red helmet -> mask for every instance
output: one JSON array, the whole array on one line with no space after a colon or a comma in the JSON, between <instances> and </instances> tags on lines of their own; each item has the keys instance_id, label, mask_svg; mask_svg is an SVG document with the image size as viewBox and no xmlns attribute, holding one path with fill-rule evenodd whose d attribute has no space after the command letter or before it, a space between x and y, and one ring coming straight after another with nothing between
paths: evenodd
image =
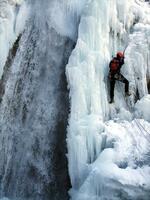
<instances>
[{"instance_id":1,"label":"red helmet","mask_svg":"<svg viewBox=\"0 0 150 200\"><path fill-rule=\"evenodd\" d=\"M124 58L124 53L122 52L117 52L117 56L116 54L117 58Z\"/></svg>"}]
</instances>

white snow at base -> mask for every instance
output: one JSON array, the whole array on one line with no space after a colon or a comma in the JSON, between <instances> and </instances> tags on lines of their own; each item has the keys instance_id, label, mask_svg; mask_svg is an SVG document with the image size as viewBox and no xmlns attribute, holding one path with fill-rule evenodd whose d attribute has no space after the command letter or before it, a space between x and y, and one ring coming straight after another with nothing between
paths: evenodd
<instances>
[{"instance_id":1,"label":"white snow at base","mask_svg":"<svg viewBox=\"0 0 150 200\"><path fill-rule=\"evenodd\" d=\"M29 9L27 6L26 2L25 2L22 0L13 0L9 1L1 1L0 4L0 77L2 76L4 64L5 64L8 54L9 51L15 41L20 33L22 32L28 15Z\"/></svg>"},{"instance_id":2,"label":"white snow at base","mask_svg":"<svg viewBox=\"0 0 150 200\"><path fill-rule=\"evenodd\" d=\"M109 200L125 198L135 200L139 198L144 200L149 199L150 178L149 155L150 149L149 144L150 140L149 107L149 100L146 80L150 78L150 8L148 3L141 3L141 1L111 0L113 1L100 0L94 0L87 3L81 17L79 28L77 44L71 56L66 69L66 73L68 81L68 86L70 90L70 99L71 103L67 142L68 147L69 172L71 179L72 188L70 191L71 199L76 200L90 200L105 199ZM124 94L124 85L121 83L116 83L115 90L115 104L109 106L109 101L108 66L112 56L118 51L123 51L126 46L125 59L125 64L122 68L122 74L129 80L131 96L127 98ZM137 98L144 98L135 105ZM145 107L142 110L141 106Z\"/></svg>"},{"instance_id":3,"label":"white snow at base","mask_svg":"<svg viewBox=\"0 0 150 200\"><path fill-rule=\"evenodd\" d=\"M130 198L137 199L140 192L134 188L142 187L149 190L150 180L147 176L150 172L150 168L146 165L142 167L137 167L137 163L144 162L141 158L150 151L149 144L150 140L138 129L137 129L137 121L115 123L114 121L110 121L105 124L105 130L103 134L103 138L105 135L105 149L99 155L95 161L88 166L88 175L78 191L73 190L69 191L73 199L98 199L98 197L101 199L114 199L118 189L122 189L130 194ZM138 123L144 124L149 131L150 125L147 123L141 120ZM141 145L138 145L139 141L141 141ZM131 130L134 129L135 133ZM128 133L130 129L130 134Z\"/></svg>"}]
</instances>

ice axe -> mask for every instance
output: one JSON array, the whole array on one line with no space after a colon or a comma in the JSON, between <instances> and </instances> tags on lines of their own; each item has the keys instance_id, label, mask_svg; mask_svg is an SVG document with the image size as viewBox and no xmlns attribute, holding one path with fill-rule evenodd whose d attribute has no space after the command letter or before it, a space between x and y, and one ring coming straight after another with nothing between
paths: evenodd
<instances>
[{"instance_id":1,"label":"ice axe","mask_svg":"<svg viewBox=\"0 0 150 200\"><path fill-rule=\"evenodd\" d=\"M128 46L127 44L123 52L123 56L124 55L126 50ZM112 55L112 59L114 56L115 55Z\"/></svg>"},{"instance_id":2,"label":"ice axe","mask_svg":"<svg viewBox=\"0 0 150 200\"><path fill-rule=\"evenodd\" d=\"M128 46L127 44L123 52L123 56L124 55L126 50Z\"/></svg>"}]
</instances>

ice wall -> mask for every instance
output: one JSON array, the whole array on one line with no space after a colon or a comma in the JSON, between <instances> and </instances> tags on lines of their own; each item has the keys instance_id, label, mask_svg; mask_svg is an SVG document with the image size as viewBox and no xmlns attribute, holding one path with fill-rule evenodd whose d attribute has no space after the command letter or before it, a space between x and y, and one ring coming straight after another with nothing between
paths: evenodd
<instances>
[{"instance_id":1,"label":"ice wall","mask_svg":"<svg viewBox=\"0 0 150 200\"><path fill-rule=\"evenodd\" d=\"M84 200L93 199L137 199L149 199L149 156L149 125L148 121L149 115L146 109L141 109L142 105L149 105L149 98L146 80L149 80L150 73L149 66L149 9L148 4L132 0L128 2L124 0L68 0L64 1L56 0L17 1L13 0L1 2L1 11L0 54L0 76L3 83L4 91L0 96L0 141L0 197L6 196L12 199L45 199L67 199L67 190L70 186L67 174L65 141L69 107L65 76L64 72L66 64L77 38L77 45L70 58L66 73L70 90L71 108L68 131L68 150L69 170L72 186L70 193L72 199ZM126 45L126 64L122 69L122 73L129 79L132 95L129 99L125 99L122 84L116 84L115 95L115 104L111 106L108 103L109 97L108 93L109 87L107 78L109 61L116 51L124 49ZM21 32L22 36L17 43L17 49L14 43ZM138 101L134 109L134 104L139 98L143 98ZM12 53L14 54L12 63L11 57ZM25 27L26 18L28 22ZM139 117L144 119L133 119ZM4 70L9 67L9 71Z\"/></svg>"},{"instance_id":2,"label":"ice wall","mask_svg":"<svg viewBox=\"0 0 150 200\"><path fill-rule=\"evenodd\" d=\"M77 200L90 199L119 199L135 199L140 198L144 200L150 198L149 168L147 165L149 158L146 156L149 151L149 126L148 122L134 120L134 105L137 100L148 94L147 81L149 79L150 39L150 11L149 4L138 1L130 0L132 1L116 0L109 1L101 0L88 1L81 17L79 28L77 44L69 60L66 71L70 92L71 110L68 131L68 150L69 170L72 186L72 190L70 191L71 199ZM119 50L123 51L126 47L125 58L125 64L121 71L130 83L130 90L132 94L129 98L125 98L124 91L124 87L122 83L117 83L115 89L115 105L108 105L109 98L108 67L110 59ZM143 141L144 148L142 149L139 141Z\"/></svg>"},{"instance_id":3,"label":"ice wall","mask_svg":"<svg viewBox=\"0 0 150 200\"><path fill-rule=\"evenodd\" d=\"M80 11L77 12L77 3L73 4L69 4L70 1L65 2L59 1L39 0L33 1L28 0L26 5L31 9L27 21L23 27L23 31L19 31L23 21L21 18L25 10L20 11L20 21L18 12L16 19L15 7L6 0L8 14L12 15L7 20L2 22L2 26L4 30L0 35L2 39L4 51L6 49L5 54L0 51L4 64L2 64L2 77L0 81L0 156L1 160L0 165L0 198L4 197L15 200L46 200L51 199L60 200L64 200L68 199L68 191L70 184L67 167L66 146L65 142L67 130L69 107L67 84L65 74L65 67L76 40L77 36L77 30L79 21ZM67 16L72 18L72 24L70 20L66 22ZM4 35L10 29L10 34ZM17 34L22 33L16 40ZM58 22L56 25L55 16Z\"/></svg>"}]
</instances>

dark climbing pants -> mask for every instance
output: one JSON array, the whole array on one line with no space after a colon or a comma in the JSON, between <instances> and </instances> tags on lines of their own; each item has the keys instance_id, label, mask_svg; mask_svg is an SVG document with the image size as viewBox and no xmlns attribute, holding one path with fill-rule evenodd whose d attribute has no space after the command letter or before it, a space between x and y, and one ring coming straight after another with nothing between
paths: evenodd
<instances>
[{"instance_id":1,"label":"dark climbing pants","mask_svg":"<svg viewBox=\"0 0 150 200\"><path fill-rule=\"evenodd\" d=\"M129 82L123 75L119 73L120 74L113 74L110 79L110 99L113 100L114 98L114 94L115 82L116 80L121 82L125 83L125 92L126 94L129 90Z\"/></svg>"}]
</instances>

